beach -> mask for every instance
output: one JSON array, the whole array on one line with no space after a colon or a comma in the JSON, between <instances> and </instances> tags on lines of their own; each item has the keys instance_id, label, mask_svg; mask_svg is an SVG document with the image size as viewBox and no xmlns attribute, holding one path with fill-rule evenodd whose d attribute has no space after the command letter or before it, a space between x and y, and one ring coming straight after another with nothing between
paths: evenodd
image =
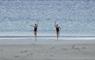
<instances>
[{"instance_id":1,"label":"beach","mask_svg":"<svg viewBox=\"0 0 95 60\"><path fill-rule=\"evenodd\" d=\"M0 60L95 60L95 44L93 43L86 42L84 43L80 42L74 43L66 43L63 41L55 41L57 43L52 43L53 41L50 43L45 44L41 43L37 43L40 41L37 42L36 40L35 43L27 44L1 44L0 47ZM62 42L61 43L61 44L58 43ZM91 41L94 42L95 42L95 41Z\"/></svg>"},{"instance_id":2,"label":"beach","mask_svg":"<svg viewBox=\"0 0 95 60\"><path fill-rule=\"evenodd\" d=\"M0 60L95 60L95 0L0 0Z\"/></svg>"}]
</instances>

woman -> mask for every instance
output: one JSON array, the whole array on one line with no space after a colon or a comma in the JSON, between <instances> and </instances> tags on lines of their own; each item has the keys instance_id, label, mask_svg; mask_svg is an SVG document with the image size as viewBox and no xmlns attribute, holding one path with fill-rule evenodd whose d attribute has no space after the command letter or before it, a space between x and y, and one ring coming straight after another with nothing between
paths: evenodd
<instances>
[{"instance_id":1,"label":"woman","mask_svg":"<svg viewBox=\"0 0 95 60\"><path fill-rule=\"evenodd\" d=\"M35 24L33 27L34 37L35 35L35 40L37 40L37 36L38 24ZM32 25L31 24L31 26L32 26Z\"/></svg>"},{"instance_id":2,"label":"woman","mask_svg":"<svg viewBox=\"0 0 95 60\"><path fill-rule=\"evenodd\" d=\"M34 34L36 38L37 36L37 34L38 24L35 24L34 27Z\"/></svg>"},{"instance_id":3,"label":"woman","mask_svg":"<svg viewBox=\"0 0 95 60\"><path fill-rule=\"evenodd\" d=\"M57 24L55 24L56 33L57 37L57 41L59 36L59 35L61 27L60 29L60 26Z\"/></svg>"}]
</instances>

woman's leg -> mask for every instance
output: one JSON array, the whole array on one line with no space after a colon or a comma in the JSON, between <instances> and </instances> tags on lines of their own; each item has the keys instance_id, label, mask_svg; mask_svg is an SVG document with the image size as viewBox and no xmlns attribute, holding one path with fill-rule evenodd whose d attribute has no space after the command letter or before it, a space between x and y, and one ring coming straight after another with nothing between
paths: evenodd
<instances>
[{"instance_id":1,"label":"woman's leg","mask_svg":"<svg viewBox=\"0 0 95 60\"><path fill-rule=\"evenodd\" d=\"M34 34L35 36L35 40L37 40L37 32L35 30Z\"/></svg>"}]
</instances>

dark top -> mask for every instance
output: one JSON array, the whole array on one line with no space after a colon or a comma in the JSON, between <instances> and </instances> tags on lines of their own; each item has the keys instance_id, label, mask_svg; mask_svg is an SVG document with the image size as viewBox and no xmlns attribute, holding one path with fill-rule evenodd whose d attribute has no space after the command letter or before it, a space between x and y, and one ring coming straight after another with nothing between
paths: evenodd
<instances>
[{"instance_id":1,"label":"dark top","mask_svg":"<svg viewBox=\"0 0 95 60\"><path fill-rule=\"evenodd\" d=\"M37 32L37 27L39 26L35 25L34 27L34 31Z\"/></svg>"},{"instance_id":2,"label":"dark top","mask_svg":"<svg viewBox=\"0 0 95 60\"><path fill-rule=\"evenodd\" d=\"M56 31L59 32L60 31L60 27L56 27Z\"/></svg>"}]
</instances>

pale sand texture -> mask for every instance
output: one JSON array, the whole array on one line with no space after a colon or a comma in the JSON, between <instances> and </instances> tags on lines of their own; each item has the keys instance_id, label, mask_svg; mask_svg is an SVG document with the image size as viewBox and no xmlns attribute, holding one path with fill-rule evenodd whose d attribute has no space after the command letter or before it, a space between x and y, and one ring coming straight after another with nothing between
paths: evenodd
<instances>
[{"instance_id":1,"label":"pale sand texture","mask_svg":"<svg viewBox=\"0 0 95 60\"><path fill-rule=\"evenodd\" d=\"M95 60L95 44L32 44L30 45L0 45L0 60Z\"/></svg>"}]
</instances>

